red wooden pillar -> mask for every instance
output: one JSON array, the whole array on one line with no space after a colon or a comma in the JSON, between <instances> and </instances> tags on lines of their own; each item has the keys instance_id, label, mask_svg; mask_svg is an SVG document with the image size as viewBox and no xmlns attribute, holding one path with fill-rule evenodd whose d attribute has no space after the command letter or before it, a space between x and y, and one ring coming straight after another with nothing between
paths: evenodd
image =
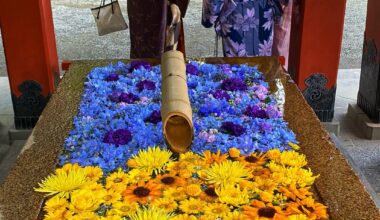
<instances>
[{"instance_id":1,"label":"red wooden pillar","mask_svg":"<svg viewBox=\"0 0 380 220\"><path fill-rule=\"evenodd\" d=\"M363 50L362 62L361 71L359 91L358 96L357 103L362 110L374 121L378 123L380 122L380 56L379 52L380 48L380 20L378 15L380 11L380 0L368 0L367 16Z\"/></svg>"},{"instance_id":2,"label":"red wooden pillar","mask_svg":"<svg viewBox=\"0 0 380 220\"><path fill-rule=\"evenodd\" d=\"M346 0L295 0L293 11L289 60L289 71L310 105L311 105L321 121L332 121L334 115L334 111L336 88L336 82L339 64L344 22Z\"/></svg>"},{"instance_id":3,"label":"red wooden pillar","mask_svg":"<svg viewBox=\"0 0 380 220\"><path fill-rule=\"evenodd\" d=\"M2 1L0 8L0 23L5 54L15 117L15 124L17 129L28 129L34 126L55 87L59 77L59 69L52 15L50 0L23 0L21 1Z\"/></svg>"}]
</instances>

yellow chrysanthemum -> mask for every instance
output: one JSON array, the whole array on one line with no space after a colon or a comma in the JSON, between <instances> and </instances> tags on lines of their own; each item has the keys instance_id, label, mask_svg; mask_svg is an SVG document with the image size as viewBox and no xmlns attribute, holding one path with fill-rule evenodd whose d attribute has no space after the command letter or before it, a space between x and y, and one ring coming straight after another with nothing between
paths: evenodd
<instances>
[{"instance_id":1,"label":"yellow chrysanthemum","mask_svg":"<svg viewBox=\"0 0 380 220\"><path fill-rule=\"evenodd\" d=\"M143 181L148 181L151 177L149 173L147 171L138 169L132 169L132 170L128 172L127 177L128 175L128 182L134 184Z\"/></svg>"},{"instance_id":2,"label":"yellow chrysanthemum","mask_svg":"<svg viewBox=\"0 0 380 220\"><path fill-rule=\"evenodd\" d=\"M247 191L245 190L241 190L239 186L235 187L234 185L225 185L216 189L215 191L219 198L219 201L226 204L236 206L236 207L249 203L249 196Z\"/></svg>"},{"instance_id":3,"label":"yellow chrysanthemum","mask_svg":"<svg viewBox=\"0 0 380 220\"><path fill-rule=\"evenodd\" d=\"M113 189L118 192L122 192L126 187L128 183L128 175L121 169L119 169L115 172L114 172L106 178L106 186L104 186L108 189Z\"/></svg>"},{"instance_id":4,"label":"yellow chrysanthemum","mask_svg":"<svg viewBox=\"0 0 380 220\"><path fill-rule=\"evenodd\" d=\"M302 214L297 214L299 215L291 215L287 216L287 220L309 220L309 219L306 215Z\"/></svg>"},{"instance_id":5,"label":"yellow chrysanthemum","mask_svg":"<svg viewBox=\"0 0 380 220\"><path fill-rule=\"evenodd\" d=\"M192 152L188 151L190 152L183 153L185 154L180 154L180 156L179 161L182 162L186 162L193 163L199 160L201 160L201 156Z\"/></svg>"},{"instance_id":6,"label":"yellow chrysanthemum","mask_svg":"<svg viewBox=\"0 0 380 220\"><path fill-rule=\"evenodd\" d=\"M208 203L204 210L205 214L210 216L214 217L214 219L220 218L224 218L230 211L230 209L226 204L216 203Z\"/></svg>"},{"instance_id":7,"label":"yellow chrysanthemum","mask_svg":"<svg viewBox=\"0 0 380 220\"><path fill-rule=\"evenodd\" d=\"M265 191L261 191L260 193L259 191L260 200L264 202L271 203L272 203L273 199L274 199L274 195L272 193Z\"/></svg>"},{"instance_id":8,"label":"yellow chrysanthemum","mask_svg":"<svg viewBox=\"0 0 380 220\"><path fill-rule=\"evenodd\" d=\"M175 200L176 201L181 201L187 198L188 197L186 193L185 192L183 187L178 187L176 188L170 188L166 189L163 193L164 197L169 198L171 198Z\"/></svg>"},{"instance_id":9,"label":"yellow chrysanthemum","mask_svg":"<svg viewBox=\"0 0 380 220\"><path fill-rule=\"evenodd\" d=\"M150 204L155 207L163 210L167 212L173 212L178 206L177 202L173 199L171 198L160 198L155 200Z\"/></svg>"},{"instance_id":10,"label":"yellow chrysanthemum","mask_svg":"<svg viewBox=\"0 0 380 220\"><path fill-rule=\"evenodd\" d=\"M313 176L313 172L309 169L305 169L298 167L286 167L282 165L279 165L272 161L268 165L268 166L271 170L273 173L271 179L272 179L277 183L281 185L286 186L293 184L298 185L296 186L302 187L309 186L313 184L315 180L318 176Z\"/></svg>"},{"instance_id":11,"label":"yellow chrysanthemum","mask_svg":"<svg viewBox=\"0 0 380 220\"><path fill-rule=\"evenodd\" d=\"M88 167L84 167L84 168L86 175L86 176L89 181L93 181L95 182L99 180L103 176L103 172L101 168L96 166L86 166Z\"/></svg>"},{"instance_id":12,"label":"yellow chrysanthemum","mask_svg":"<svg viewBox=\"0 0 380 220\"><path fill-rule=\"evenodd\" d=\"M185 190L186 194L193 197L199 196L202 192L202 191L199 185L195 184L191 184L187 186L186 185Z\"/></svg>"},{"instance_id":13,"label":"yellow chrysanthemum","mask_svg":"<svg viewBox=\"0 0 380 220\"><path fill-rule=\"evenodd\" d=\"M65 173L67 174L68 173L72 171L76 171L80 169L84 169L77 164L78 163L74 164L68 163L69 164L65 164L62 168L59 168L55 170L56 174Z\"/></svg>"},{"instance_id":14,"label":"yellow chrysanthemum","mask_svg":"<svg viewBox=\"0 0 380 220\"><path fill-rule=\"evenodd\" d=\"M67 173L68 172L59 172L55 174L53 174L49 176L42 181L42 183L39 183L39 188L35 188L35 191L40 192L48 193L48 196L56 194L61 197L68 197L70 193L74 190L80 189L88 183L88 181L86 181L86 174L84 170L83 169L79 169L77 170L72 170Z\"/></svg>"},{"instance_id":15,"label":"yellow chrysanthemum","mask_svg":"<svg viewBox=\"0 0 380 220\"><path fill-rule=\"evenodd\" d=\"M220 185L233 184L239 183L244 180L249 176L249 171L245 168L243 164L237 161L231 161L227 160L227 161L220 162L222 163L212 165L212 166L204 171L205 176L206 176L207 183Z\"/></svg>"},{"instance_id":16,"label":"yellow chrysanthemum","mask_svg":"<svg viewBox=\"0 0 380 220\"><path fill-rule=\"evenodd\" d=\"M180 202L180 206L179 207L181 210L182 211L187 214L197 214L203 212L205 207L207 203L199 199L189 198L191 199L184 200Z\"/></svg>"},{"instance_id":17,"label":"yellow chrysanthemum","mask_svg":"<svg viewBox=\"0 0 380 220\"><path fill-rule=\"evenodd\" d=\"M71 220L98 220L99 218L100 217L93 212L83 212L79 213L79 214L72 217Z\"/></svg>"},{"instance_id":18,"label":"yellow chrysanthemum","mask_svg":"<svg viewBox=\"0 0 380 220\"><path fill-rule=\"evenodd\" d=\"M122 216L118 215L112 215L108 216L109 215L105 216L102 216L98 219L101 220L124 220L124 218Z\"/></svg>"},{"instance_id":19,"label":"yellow chrysanthemum","mask_svg":"<svg viewBox=\"0 0 380 220\"><path fill-rule=\"evenodd\" d=\"M68 210L62 209L61 210L57 210L52 212L48 212L44 217L44 220L49 220L66 219L72 219L74 213Z\"/></svg>"},{"instance_id":20,"label":"yellow chrysanthemum","mask_svg":"<svg viewBox=\"0 0 380 220\"><path fill-rule=\"evenodd\" d=\"M112 189L109 189L103 197L102 200L103 198L103 203L107 205L111 205L116 202L121 200L121 194L118 192Z\"/></svg>"},{"instance_id":21,"label":"yellow chrysanthemum","mask_svg":"<svg viewBox=\"0 0 380 220\"><path fill-rule=\"evenodd\" d=\"M281 151L278 149L273 149L268 151L267 151L266 155L269 159L274 160L278 159L278 157L279 159L281 155Z\"/></svg>"},{"instance_id":22,"label":"yellow chrysanthemum","mask_svg":"<svg viewBox=\"0 0 380 220\"><path fill-rule=\"evenodd\" d=\"M249 220L251 219L242 212L236 210L232 212L231 212L226 215L225 219L232 220Z\"/></svg>"},{"instance_id":23,"label":"yellow chrysanthemum","mask_svg":"<svg viewBox=\"0 0 380 220\"><path fill-rule=\"evenodd\" d=\"M300 148L300 146L296 144L289 142L288 145L295 150L299 150Z\"/></svg>"},{"instance_id":24,"label":"yellow chrysanthemum","mask_svg":"<svg viewBox=\"0 0 380 220\"><path fill-rule=\"evenodd\" d=\"M271 192L275 190L277 186L277 180L270 178L268 178L256 177L254 182L252 182L252 183L254 187L255 192L266 191Z\"/></svg>"},{"instance_id":25,"label":"yellow chrysanthemum","mask_svg":"<svg viewBox=\"0 0 380 220\"><path fill-rule=\"evenodd\" d=\"M144 170L151 174L153 173L156 174L163 171L166 165L170 160L170 158L172 154L171 152L165 149L161 149L158 147L148 147L148 149L146 150L140 150L138 154L131 159L136 163L131 167L134 168Z\"/></svg>"},{"instance_id":26,"label":"yellow chrysanthemum","mask_svg":"<svg viewBox=\"0 0 380 220\"><path fill-rule=\"evenodd\" d=\"M179 214L181 215L177 215L170 219L173 220L197 220L197 217L196 217L192 215L184 214Z\"/></svg>"},{"instance_id":27,"label":"yellow chrysanthemum","mask_svg":"<svg viewBox=\"0 0 380 220\"><path fill-rule=\"evenodd\" d=\"M115 215L128 216L135 213L138 210L139 206L137 202L132 202L126 201L122 202L118 201L112 205L112 209L108 212L107 211L107 215Z\"/></svg>"},{"instance_id":28,"label":"yellow chrysanthemum","mask_svg":"<svg viewBox=\"0 0 380 220\"><path fill-rule=\"evenodd\" d=\"M282 152L280 157L278 160L274 160L278 163L288 166L301 167L305 166L307 163L305 155L299 153L294 151L285 151L283 152Z\"/></svg>"},{"instance_id":29,"label":"yellow chrysanthemum","mask_svg":"<svg viewBox=\"0 0 380 220\"><path fill-rule=\"evenodd\" d=\"M95 211L99 206L102 202L102 200L100 200L98 195L92 191L88 190L76 190L71 193L70 200L70 207L69 205L70 210L76 213L89 212Z\"/></svg>"},{"instance_id":30,"label":"yellow chrysanthemum","mask_svg":"<svg viewBox=\"0 0 380 220\"><path fill-rule=\"evenodd\" d=\"M46 201L44 208L45 211L48 212L53 212L58 210L65 211L69 204L65 197L64 198L57 196L55 196Z\"/></svg>"},{"instance_id":31,"label":"yellow chrysanthemum","mask_svg":"<svg viewBox=\"0 0 380 220\"><path fill-rule=\"evenodd\" d=\"M169 214L163 210L152 207L148 208L144 208L138 209L136 213L129 216L131 220L168 220L171 218L171 214Z\"/></svg>"}]
</instances>

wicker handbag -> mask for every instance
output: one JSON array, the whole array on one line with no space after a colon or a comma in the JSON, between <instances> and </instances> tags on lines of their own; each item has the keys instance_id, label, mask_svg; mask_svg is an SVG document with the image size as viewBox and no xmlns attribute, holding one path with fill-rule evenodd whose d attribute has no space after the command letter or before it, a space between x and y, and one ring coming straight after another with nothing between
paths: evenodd
<instances>
[{"instance_id":1,"label":"wicker handbag","mask_svg":"<svg viewBox=\"0 0 380 220\"><path fill-rule=\"evenodd\" d=\"M102 1L99 7L93 8L91 10L96 22L97 27L99 36L102 36L111 33L127 29L128 27L122 14L118 1L111 0L111 3L107 4L105 4L105 0L102 0Z\"/></svg>"}]
</instances>

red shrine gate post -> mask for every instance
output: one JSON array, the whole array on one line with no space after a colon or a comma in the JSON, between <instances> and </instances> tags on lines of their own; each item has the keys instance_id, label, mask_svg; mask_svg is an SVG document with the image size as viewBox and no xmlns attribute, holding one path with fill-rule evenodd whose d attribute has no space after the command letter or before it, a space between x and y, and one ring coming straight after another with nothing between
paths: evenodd
<instances>
[{"instance_id":1,"label":"red shrine gate post","mask_svg":"<svg viewBox=\"0 0 380 220\"><path fill-rule=\"evenodd\" d=\"M336 90L336 82L339 65L343 31L346 0L294 0L295 2L293 10L289 62L289 72L302 92L305 98L322 122L331 122L334 115L334 110Z\"/></svg>"},{"instance_id":2,"label":"red shrine gate post","mask_svg":"<svg viewBox=\"0 0 380 220\"><path fill-rule=\"evenodd\" d=\"M365 33L364 40L362 61L360 81L359 91L357 101L358 106L375 122L378 123L380 122L380 56L379 52L380 48L380 20L378 15L380 11L380 0L368 0L367 16Z\"/></svg>"},{"instance_id":3,"label":"red shrine gate post","mask_svg":"<svg viewBox=\"0 0 380 220\"><path fill-rule=\"evenodd\" d=\"M0 23L5 54L14 111L15 125L17 129L30 129L34 126L54 89L59 79L59 70L55 38L50 0L28 0L26 1L2 1L0 8Z\"/></svg>"}]
</instances>

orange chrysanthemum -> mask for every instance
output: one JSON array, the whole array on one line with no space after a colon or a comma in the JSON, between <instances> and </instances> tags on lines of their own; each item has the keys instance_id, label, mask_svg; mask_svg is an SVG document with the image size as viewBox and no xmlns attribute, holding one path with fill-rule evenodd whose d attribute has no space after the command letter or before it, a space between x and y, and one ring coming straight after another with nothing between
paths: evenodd
<instances>
[{"instance_id":1,"label":"orange chrysanthemum","mask_svg":"<svg viewBox=\"0 0 380 220\"><path fill-rule=\"evenodd\" d=\"M186 181L182 178L171 174L170 173L168 174L158 175L155 179L155 181L156 183L161 185L163 189L164 188L173 187L178 187L186 185Z\"/></svg>"},{"instance_id":2,"label":"orange chrysanthemum","mask_svg":"<svg viewBox=\"0 0 380 220\"><path fill-rule=\"evenodd\" d=\"M274 219L277 220L286 220L287 218L283 211L282 211L281 207L277 206L274 206L270 203L265 204L264 202L256 200L252 201L250 206L243 206L244 214L248 216L252 219L261 218L261 217Z\"/></svg>"},{"instance_id":3,"label":"orange chrysanthemum","mask_svg":"<svg viewBox=\"0 0 380 220\"><path fill-rule=\"evenodd\" d=\"M226 160L227 160L228 156L227 154L221 154L220 150L219 149L217 153L212 153L212 152L208 150L204 152L203 153L203 159L207 164L220 163Z\"/></svg>"},{"instance_id":4,"label":"orange chrysanthemum","mask_svg":"<svg viewBox=\"0 0 380 220\"><path fill-rule=\"evenodd\" d=\"M286 210L290 214L303 214L307 215L308 218L313 219L324 219L328 218L327 209L327 207L320 203L315 202L313 198L309 197L301 200L297 199L297 201L289 204Z\"/></svg>"},{"instance_id":5,"label":"orange chrysanthemum","mask_svg":"<svg viewBox=\"0 0 380 220\"><path fill-rule=\"evenodd\" d=\"M127 187L127 188L122 194L124 197L124 201L137 202L141 204L146 204L152 201L161 195L161 190L160 185L150 181L146 183L142 182Z\"/></svg>"},{"instance_id":6,"label":"orange chrysanthemum","mask_svg":"<svg viewBox=\"0 0 380 220\"><path fill-rule=\"evenodd\" d=\"M295 184L292 184L287 187L279 187L278 191L282 193L287 197L293 199L291 200L296 201L296 199L304 199L313 194L309 191L310 187L297 188Z\"/></svg>"}]
</instances>

